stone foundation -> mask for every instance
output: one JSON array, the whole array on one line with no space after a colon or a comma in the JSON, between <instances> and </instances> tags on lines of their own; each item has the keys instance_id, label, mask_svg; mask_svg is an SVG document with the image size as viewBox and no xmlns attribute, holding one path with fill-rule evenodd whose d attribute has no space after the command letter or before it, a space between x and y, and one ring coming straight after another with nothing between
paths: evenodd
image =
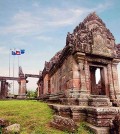
<instances>
[{"instance_id":1,"label":"stone foundation","mask_svg":"<svg viewBox=\"0 0 120 134\"><path fill-rule=\"evenodd\" d=\"M120 108L116 107L88 107L87 109L86 107L87 117L87 122L95 126L100 127L109 127L110 121L111 120L115 117L116 114L120 112Z\"/></svg>"},{"instance_id":2,"label":"stone foundation","mask_svg":"<svg viewBox=\"0 0 120 134\"><path fill-rule=\"evenodd\" d=\"M91 130L93 131L91 132L94 132L96 134L110 134L109 131L109 127L97 127L88 123L87 122L86 127Z\"/></svg>"},{"instance_id":3,"label":"stone foundation","mask_svg":"<svg viewBox=\"0 0 120 134\"><path fill-rule=\"evenodd\" d=\"M17 99L26 99L28 97L25 95L19 95L18 94Z\"/></svg>"},{"instance_id":4,"label":"stone foundation","mask_svg":"<svg viewBox=\"0 0 120 134\"><path fill-rule=\"evenodd\" d=\"M103 95L92 95L89 97L88 104L90 106L97 107L101 107L112 106L112 102L110 102L110 100L107 96Z\"/></svg>"},{"instance_id":5,"label":"stone foundation","mask_svg":"<svg viewBox=\"0 0 120 134\"><path fill-rule=\"evenodd\" d=\"M50 107L54 110L55 114L63 117L71 119L76 122L80 122L84 121L88 123L89 124L88 127L96 134L109 134L109 129L111 120L113 120L115 116L119 113L120 113L120 107L113 107L109 105L110 101L105 97L103 100L103 102L107 100L108 107L107 105L106 107L106 103L102 103L103 104L105 104L101 107L101 100L99 105L99 102L100 98L98 96L98 101L97 106L92 104L91 105L93 106L87 106L71 105L54 104L49 104ZM93 101L94 103L94 98ZM72 99L73 101L73 98ZM96 99L95 100L96 102Z\"/></svg>"}]
</instances>

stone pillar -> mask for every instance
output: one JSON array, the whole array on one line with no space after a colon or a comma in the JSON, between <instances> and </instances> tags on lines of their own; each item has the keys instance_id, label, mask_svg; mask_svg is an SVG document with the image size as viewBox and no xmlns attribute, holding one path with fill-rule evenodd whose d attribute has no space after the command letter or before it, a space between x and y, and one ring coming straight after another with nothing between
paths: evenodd
<instances>
[{"instance_id":1,"label":"stone pillar","mask_svg":"<svg viewBox=\"0 0 120 134\"><path fill-rule=\"evenodd\" d=\"M86 83L85 76L85 70L84 61L83 60L79 60L79 64L78 62L79 66L80 76L80 86L81 84L80 91L82 93L87 93Z\"/></svg>"},{"instance_id":2,"label":"stone pillar","mask_svg":"<svg viewBox=\"0 0 120 134\"><path fill-rule=\"evenodd\" d=\"M90 78L91 84L91 94L95 94L96 96L96 91L97 93L96 88L96 78L95 74L96 68L94 67L90 67L90 71L91 79Z\"/></svg>"},{"instance_id":3,"label":"stone pillar","mask_svg":"<svg viewBox=\"0 0 120 134\"><path fill-rule=\"evenodd\" d=\"M24 99L25 97L26 99L26 90L27 92L26 85L26 79L22 79L18 82L19 84L19 89L18 98Z\"/></svg>"},{"instance_id":4,"label":"stone pillar","mask_svg":"<svg viewBox=\"0 0 120 134\"><path fill-rule=\"evenodd\" d=\"M8 84L4 79L2 82L1 80L1 87L0 98L3 99L7 97L8 87L5 85Z\"/></svg>"},{"instance_id":5,"label":"stone pillar","mask_svg":"<svg viewBox=\"0 0 120 134\"><path fill-rule=\"evenodd\" d=\"M120 92L119 85L118 74L117 67L117 63L113 63L112 66L112 71L113 81L113 85L116 98L116 99L120 100Z\"/></svg>"},{"instance_id":6,"label":"stone pillar","mask_svg":"<svg viewBox=\"0 0 120 134\"><path fill-rule=\"evenodd\" d=\"M85 72L86 74L85 67L85 54L83 53L77 52L74 56L76 61L77 61L79 69L79 75L80 73L79 77L80 81L80 84L79 95L80 93L78 101L78 105L87 106L88 105L88 101L89 91L87 89L86 79L86 75Z\"/></svg>"},{"instance_id":7,"label":"stone pillar","mask_svg":"<svg viewBox=\"0 0 120 134\"><path fill-rule=\"evenodd\" d=\"M40 94L40 90L39 85L36 90L37 94L37 98L39 98Z\"/></svg>"},{"instance_id":8,"label":"stone pillar","mask_svg":"<svg viewBox=\"0 0 120 134\"><path fill-rule=\"evenodd\" d=\"M115 95L113 83L113 80L112 73L113 75L112 70L112 65L110 64L109 63L107 67L108 79L108 83L110 95L110 99L113 100L115 100Z\"/></svg>"},{"instance_id":9,"label":"stone pillar","mask_svg":"<svg viewBox=\"0 0 120 134\"><path fill-rule=\"evenodd\" d=\"M5 97L9 96L8 95L8 87L9 83L7 81L5 84Z\"/></svg>"},{"instance_id":10,"label":"stone pillar","mask_svg":"<svg viewBox=\"0 0 120 134\"><path fill-rule=\"evenodd\" d=\"M90 72L89 65L87 61L85 61L85 75L86 83L86 87L88 91L89 95L91 91L91 85L90 80L91 80L90 76Z\"/></svg>"},{"instance_id":11,"label":"stone pillar","mask_svg":"<svg viewBox=\"0 0 120 134\"><path fill-rule=\"evenodd\" d=\"M110 93L109 91L108 80L107 67L106 66L102 68L105 70L103 70L104 72L104 81L105 87L104 88L106 89L104 89L107 96L108 98ZM101 79L102 79L102 78L101 77Z\"/></svg>"},{"instance_id":12,"label":"stone pillar","mask_svg":"<svg viewBox=\"0 0 120 134\"><path fill-rule=\"evenodd\" d=\"M83 53L78 52L74 54L74 57L78 65L79 72L80 76L79 74L80 84L80 92L83 93L87 93L86 81L85 72L85 54Z\"/></svg>"}]
</instances>

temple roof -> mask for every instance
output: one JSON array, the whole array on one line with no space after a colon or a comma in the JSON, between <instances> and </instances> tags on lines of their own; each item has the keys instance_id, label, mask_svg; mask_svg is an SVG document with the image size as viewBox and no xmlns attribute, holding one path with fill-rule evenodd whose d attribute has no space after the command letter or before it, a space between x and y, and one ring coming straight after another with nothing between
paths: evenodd
<instances>
[{"instance_id":1,"label":"temple roof","mask_svg":"<svg viewBox=\"0 0 120 134\"><path fill-rule=\"evenodd\" d=\"M66 45L72 44L74 46L74 50L76 51L80 51L80 52L92 54L97 55L108 57L113 57L117 54L114 53L115 45L115 41L114 37L110 31L111 30L107 29L105 23L101 20L99 16L97 16L95 12L94 12L90 14L74 29L72 34L68 33L66 40Z\"/></svg>"},{"instance_id":2,"label":"temple roof","mask_svg":"<svg viewBox=\"0 0 120 134\"><path fill-rule=\"evenodd\" d=\"M45 66L44 70L48 70L49 71L52 67L61 63L60 61L64 59L69 52L67 49L71 48L70 52L71 54L76 52L77 51L87 54L92 55L100 56L110 58L120 58L120 44L116 46L114 37L110 31L111 30L107 29L105 24L101 19L99 16L97 16L95 12L91 13L79 24L79 25L75 27L72 34L68 32L66 39L66 46L61 50L55 54L56 55L52 57L49 62L45 62Z\"/></svg>"},{"instance_id":3,"label":"temple roof","mask_svg":"<svg viewBox=\"0 0 120 134\"><path fill-rule=\"evenodd\" d=\"M96 20L97 21L106 27L105 23L104 23L100 17L95 13L97 12L92 12L94 13L90 13L84 20L83 23L85 23Z\"/></svg>"}]
</instances>

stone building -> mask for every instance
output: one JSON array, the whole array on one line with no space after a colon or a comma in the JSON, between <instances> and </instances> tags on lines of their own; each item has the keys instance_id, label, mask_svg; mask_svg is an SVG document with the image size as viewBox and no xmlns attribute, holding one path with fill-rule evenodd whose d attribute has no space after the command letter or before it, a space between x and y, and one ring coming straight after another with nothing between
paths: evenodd
<instances>
[{"instance_id":1,"label":"stone building","mask_svg":"<svg viewBox=\"0 0 120 134\"><path fill-rule=\"evenodd\" d=\"M118 78L117 66L120 61L120 44L116 45L114 37L101 19L97 16L95 12L90 14L74 29L72 34L68 32L66 39L66 43L65 47L54 56L49 62L45 62L45 65L41 76L38 81L38 87L37 89L39 98L49 101L55 102L59 101L60 105L54 104L50 104L50 107L54 109L56 114L58 115L56 119L52 122L53 126L60 127L59 119L62 119L61 116L64 117L71 118L75 121L86 121L91 129L97 134L109 134L110 121L112 121L116 114L120 114L120 91L119 87ZM100 79L98 83L96 81L96 70L99 70L100 74Z\"/></svg>"},{"instance_id":2,"label":"stone building","mask_svg":"<svg viewBox=\"0 0 120 134\"><path fill-rule=\"evenodd\" d=\"M115 102L120 99L120 92L118 82L117 66L120 60L120 45L116 45L115 42L114 36L112 34L101 19L97 16L95 12L90 14L74 29L72 34L68 32L66 39L66 46L53 57L49 62L45 62L44 70L42 71L42 75L39 80L38 83L38 96L44 96L50 94L57 94L62 93L67 97L74 97L85 98L86 96L93 95L106 95L113 102ZM96 78L95 73L96 75L96 69L100 69L100 81L101 89L99 92L97 89Z\"/></svg>"}]
</instances>

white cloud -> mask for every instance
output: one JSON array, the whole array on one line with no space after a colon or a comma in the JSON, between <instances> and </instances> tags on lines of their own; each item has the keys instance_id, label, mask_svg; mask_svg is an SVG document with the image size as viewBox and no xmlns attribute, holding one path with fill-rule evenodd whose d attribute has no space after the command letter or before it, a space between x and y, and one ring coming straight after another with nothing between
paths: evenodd
<instances>
[{"instance_id":1,"label":"white cloud","mask_svg":"<svg viewBox=\"0 0 120 134\"><path fill-rule=\"evenodd\" d=\"M39 36L35 37L36 39L45 41L49 41L53 39L52 37L46 36Z\"/></svg>"},{"instance_id":2,"label":"white cloud","mask_svg":"<svg viewBox=\"0 0 120 134\"><path fill-rule=\"evenodd\" d=\"M11 39L11 44L15 44L15 46L13 47L17 48L21 48L27 45L28 45L28 43L24 41L19 37L21 36L16 36Z\"/></svg>"},{"instance_id":3,"label":"white cloud","mask_svg":"<svg viewBox=\"0 0 120 134\"><path fill-rule=\"evenodd\" d=\"M40 7L39 11L36 12L38 13L24 11L20 11L13 16L11 20L10 25L9 25L5 27L0 27L0 34L7 34L11 33L14 34L18 34L22 36L30 34L42 33L43 32L52 29L66 26L70 25L74 25L74 24L82 19L84 15L88 14L89 12L96 11L102 11L109 7L110 5L110 3L103 3L105 4L100 4L97 6L93 8L86 8L82 7L76 8L49 8L41 9ZM36 3L34 3L34 6L40 6Z\"/></svg>"},{"instance_id":4,"label":"white cloud","mask_svg":"<svg viewBox=\"0 0 120 134\"><path fill-rule=\"evenodd\" d=\"M95 11L102 12L107 9L113 5L113 2L111 1L106 1L105 3L101 4L98 5L95 9Z\"/></svg>"},{"instance_id":5,"label":"white cloud","mask_svg":"<svg viewBox=\"0 0 120 134\"><path fill-rule=\"evenodd\" d=\"M35 2L31 5L34 7L39 7L39 4L36 2Z\"/></svg>"},{"instance_id":6,"label":"white cloud","mask_svg":"<svg viewBox=\"0 0 120 134\"><path fill-rule=\"evenodd\" d=\"M41 19L40 21L39 17L35 17L29 12L25 12L22 11L18 12L14 17L13 15L12 22L13 24L3 28L1 32L3 34L15 33L16 34L23 34L23 35L28 33L36 31L39 27L39 29L41 28L40 25Z\"/></svg>"},{"instance_id":7,"label":"white cloud","mask_svg":"<svg viewBox=\"0 0 120 134\"><path fill-rule=\"evenodd\" d=\"M3 46L0 46L0 54L8 55L10 51L11 50L7 50L9 49Z\"/></svg>"}]
</instances>

